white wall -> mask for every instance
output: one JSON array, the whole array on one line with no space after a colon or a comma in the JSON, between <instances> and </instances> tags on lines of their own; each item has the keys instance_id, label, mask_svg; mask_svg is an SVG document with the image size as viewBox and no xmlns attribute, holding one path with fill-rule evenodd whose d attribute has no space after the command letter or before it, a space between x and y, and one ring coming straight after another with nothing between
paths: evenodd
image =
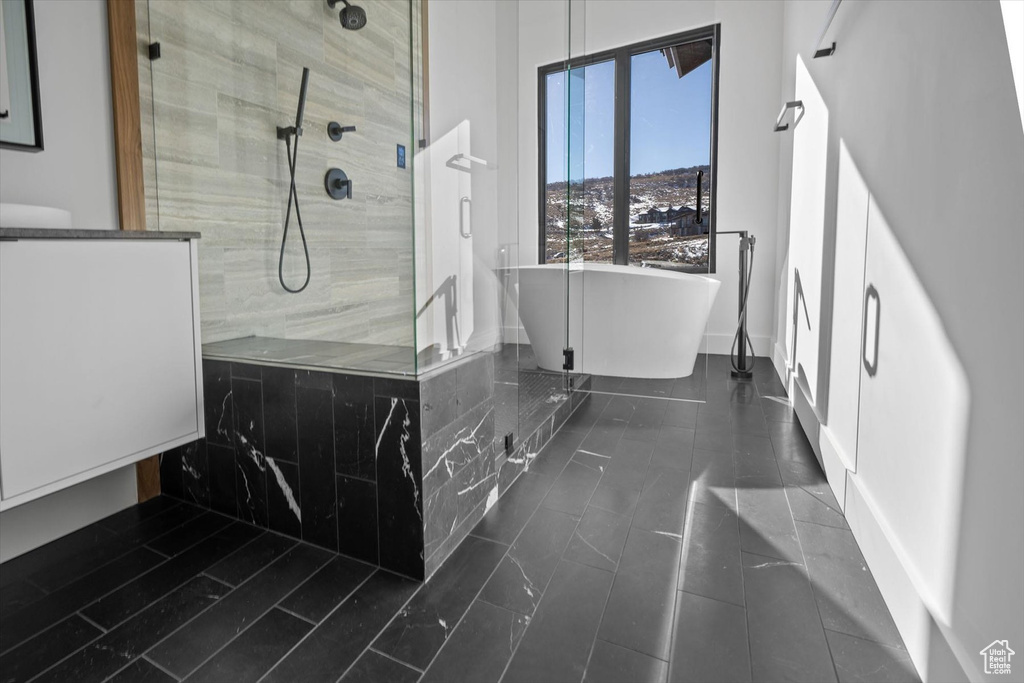
<instances>
[{"instance_id":1,"label":"white wall","mask_svg":"<svg viewBox=\"0 0 1024 683\"><path fill-rule=\"evenodd\" d=\"M106 8L105 0L47 0L34 3L44 150L35 153L0 148L0 202L55 207L72 213L72 227L79 229L118 229L118 223Z\"/></svg>"},{"instance_id":2,"label":"white wall","mask_svg":"<svg viewBox=\"0 0 1024 683\"><path fill-rule=\"evenodd\" d=\"M5 511L0 516L0 563L13 558L137 503L135 466L128 466L89 480L83 483Z\"/></svg>"},{"instance_id":3,"label":"white wall","mask_svg":"<svg viewBox=\"0 0 1024 683\"><path fill-rule=\"evenodd\" d=\"M590 53L721 22L717 213L718 231L748 230L758 238L748 309L748 330L759 356L767 356L772 329L779 138L771 131L778 108L781 71L778 58L782 48L782 4L774 1L696 0L689 2L593 0L572 0L572 54ZM569 48L567 3L563 2L520 2L519 159L519 238L522 265L538 262L537 67L565 59ZM727 354L736 328L738 288L738 241L733 234L717 240L717 273L713 276L722 282L708 325L710 352Z\"/></svg>"},{"instance_id":4,"label":"white wall","mask_svg":"<svg viewBox=\"0 0 1024 683\"><path fill-rule=\"evenodd\" d=\"M886 516L868 508L858 496L864 482L847 493L847 514L922 676L927 680L982 680L980 650L996 638L1024 643L1024 533L1024 462L1022 458L1024 399L1024 306L1020 305L1024 289L1024 201L1024 138L999 2L885 3L843 2L829 38L839 44L833 58L814 60L809 55L829 2L786 2L781 101L793 95L796 56L801 54L829 112L829 156L834 159L841 139L937 313L969 383L970 404L961 515L952 606L948 619L929 611L886 541ZM787 255L792 157L791 138L785 138L780 156L779 240L775 271L784 272ZM776 328L787 325L785 283L781 282ZM907 505L920 492L907 481Z\"/></svg>"},{"instance_id":5,"label":"white wall","mask_svg":"<svg viewBox=\"0 0 1024 683\"><path fill-rule=\"evenodd\" d=\"M71 212L74 229L118 229L106 6L105 0L47 0L34 3L44 148L43 152L32 153L0 148L0 201L57 207ZM137 499L135 474L133 465L3 513L0 518L0 561L16 556L135 503Z\"/></svg>"}]
</instances>

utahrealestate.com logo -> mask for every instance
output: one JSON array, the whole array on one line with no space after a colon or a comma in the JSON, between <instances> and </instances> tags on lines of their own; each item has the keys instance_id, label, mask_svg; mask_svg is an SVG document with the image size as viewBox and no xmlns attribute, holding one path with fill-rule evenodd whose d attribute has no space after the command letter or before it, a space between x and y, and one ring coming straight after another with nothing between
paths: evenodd
<instances>
[{"instance_id":1,"label":"utahrealestate.com logo","mask_svg":"<svg viewBox=\"0 0 1024 683\"><path fill-rule=\"evenodd\" d=\"M1009 675L1011 672L1011 658L1015 653L1009 646L1007 640L996 640L979 652L982 656L984 664L984 673L988 675Z\"/></svg>"}]
</instances>

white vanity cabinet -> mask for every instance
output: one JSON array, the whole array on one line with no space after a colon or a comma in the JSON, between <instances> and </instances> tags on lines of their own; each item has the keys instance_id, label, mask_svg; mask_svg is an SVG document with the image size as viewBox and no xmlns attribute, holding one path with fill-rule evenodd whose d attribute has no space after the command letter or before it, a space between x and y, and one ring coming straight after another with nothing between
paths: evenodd
<instances>
[{"instance_id":1,"label":"white vanity cabinet","mask_svg":"<svg viewBox=\"0 0 1024 683\"><path fill-rule=\"evenodd\" d=\"M7 229L0 231L0 510L10 508L204 436L197 268L197 233L138 233Z\"/></svg>"}]
</instances>

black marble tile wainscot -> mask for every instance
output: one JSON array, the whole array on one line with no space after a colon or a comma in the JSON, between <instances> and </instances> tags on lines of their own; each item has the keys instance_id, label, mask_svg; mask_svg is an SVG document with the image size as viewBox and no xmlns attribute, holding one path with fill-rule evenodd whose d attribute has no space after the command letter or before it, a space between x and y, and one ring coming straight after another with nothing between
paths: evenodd
<instances>
[{"instance_id":1,"label":"black marble tile wainscot","mask_svg":"<svg viewBox=\"0 0 1024 683\"><path fill-rule=\"evenodd\" d=\"M377 485L379 554L381 566L392 568L414 578L424 578L422 473L421 468L421 444L419 436L419 402L402 398L377 396L375 400L375 416L377 435Z\"/></svg>"},{"instance_id":2,"label":"black marble tile wainscot","mask_svg":"<svg viewBox=\"0 0 1024 683\"><path fill-rule=\"evenodd\" d=\"M502 434L496 434L495 361L493 354L477 354L423 379L382 378L204 359L206 439L165 452L160 461L164 493L256 525L421 580L435 572L513 481L529 468L537 454L580 401L562 401L545 417L531 423L531 434L517 435L513 452L504 452Z\"/></svg>"},{"instance_id":3,"label":"black marble tile wainscot","mask_svg":"<svg viewBox=\"0 0 1024 683\"><path fill-rule=\"evenodd\" d=\"M334 431L336 468L338 474L375 481L376 474L374 415L374 379L369 377L335 374L333 380Z\"/></svg>"},{"instance_id":4,"label":"black marble tile wainscot","mask_svg":"<svg viewBox=\"0 0 1024 683\"><path fill-rule=\"evenodd\" d=\"M168 451L161 457L163 492L259 526L417 578L424 577L421 448L422 438L419 427L418 383L410 380L386 379L209 360L204 360L206 439ZM386 495L378 496L378 476L388 483ZM378 521L386 527L382 538Z\"/></svg>"},{"instance_id":5,"label":"black marble tile wainscot","mask_svg":"<svg viewBox=\"0 0 1024 683\"><path fill-rule=\"evenodd\" d=\"M334 550L338 550L337 497L335 487L335 467L332 398L330 389L316 388L316 384L309 379L310 373L303 372L301 378L306 385L298 388L296 401L298 416L299 450L299 476L302 495L301 523L303 540Z\"/></svg>"},{"instance_id":6,"label":"black marble tile wainscot","mask_svg":"<svg viewBox=\"0 0 1024 683\"><path fill-rule=\"evenodd\" d=\"M267 486L263 421L262 385L258 378L259 367L232 364L231 390L234 420L233 434L235 467L236 475L235 479L237 514L241 520L267 528L268 518L266 484Z\"/></svg>"}]
</instances>

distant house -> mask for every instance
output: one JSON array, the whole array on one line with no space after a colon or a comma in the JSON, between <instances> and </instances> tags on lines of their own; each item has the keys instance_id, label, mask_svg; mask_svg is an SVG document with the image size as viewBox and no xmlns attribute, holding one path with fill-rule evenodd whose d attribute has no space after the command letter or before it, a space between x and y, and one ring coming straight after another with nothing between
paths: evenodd
<instances>
[{"instance_id":1,"label":"distant house","mask_svg":"<svg viewBox=\"0 0 1024 683\"><path fill-rule=\"evenodd\" d=\"M1011 659L1015 652L1008 646L1008 640L996 640L979 652L983 656L984 668L985 675L998 674L1009 674L1011 670Z\"/></svg>"},{"instance_id":2,"label":"distant house","mask_svg":"<svg viewBox=\"0 0 1024 683\"><path fill-rule=\"evenodd\" d=\"M670 224L670 234L677 236L690 236L708 233L707 217L705 212L701 225L696 223L696 208L688 206L670 206L668 207L653 207L637 216L634 222L639 223Z\"/></svg>"}]
</instances>

